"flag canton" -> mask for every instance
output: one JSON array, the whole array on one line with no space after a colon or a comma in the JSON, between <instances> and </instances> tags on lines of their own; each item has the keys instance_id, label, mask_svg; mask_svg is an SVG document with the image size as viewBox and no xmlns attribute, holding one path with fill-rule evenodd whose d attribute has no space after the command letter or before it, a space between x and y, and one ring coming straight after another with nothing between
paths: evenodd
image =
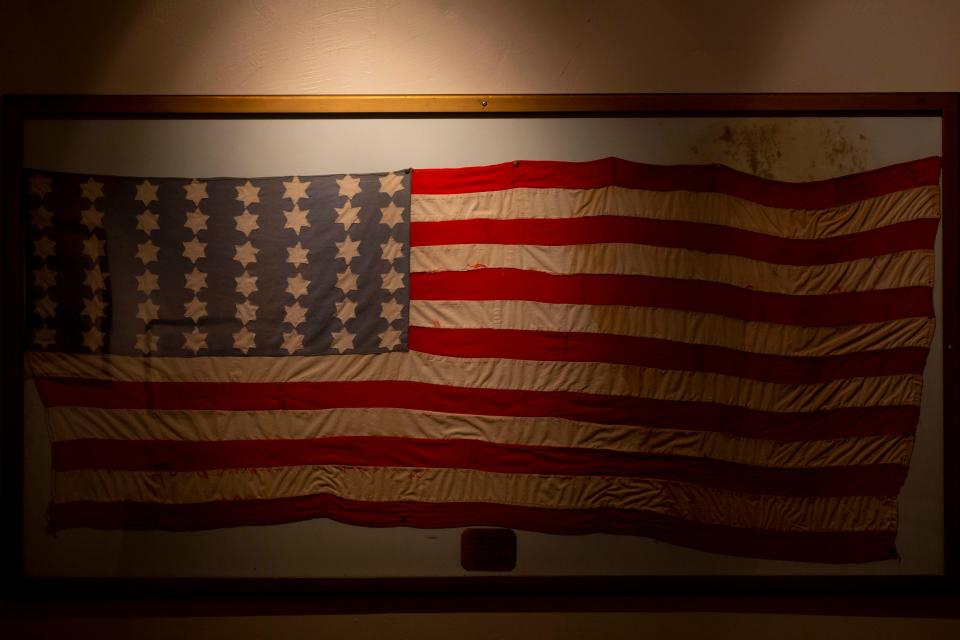
<instances>
[{"instance_id":1,"label":"flag canton","mask_svg":"<svg viewBox=\"0 0 960 640\"><path fill-rule=\"evenodd\" d=\"M406 351L409 310L409 170L388 173L244 179L182 179L94 176L28 171L25 187L29 221L27 286L30 298L27 310L32 349L41 350L149 356L269 356Z\"/></svg>"}]
</instances>

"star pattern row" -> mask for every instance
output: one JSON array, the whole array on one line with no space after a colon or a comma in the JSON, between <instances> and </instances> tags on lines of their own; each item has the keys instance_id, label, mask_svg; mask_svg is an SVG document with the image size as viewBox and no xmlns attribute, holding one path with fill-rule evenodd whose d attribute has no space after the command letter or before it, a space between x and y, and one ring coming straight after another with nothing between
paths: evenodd
<instances>
[{"instance_id":1,"label":"star pattern row","mask_svg":"<svg viewBox=\"0 0 960 640\"><path fill-rule=\"evenodd\" d=\"M211 326L222 322L223 304L216 319L209 318L208 304L227 293L237 295L232 315L231 354L272 351L278 355L305 352L373 352L405 349L408 297L406 285L409 191L404 172L376 175L376 196L388 200L369 207L370 177L346 175L281 180L283 188L282 205L261 202L261 187L248 179L233 187L233 198L243 209L231 218L236 233L230 260L238 267L231 293L223 290L225 265L208 254L212 244L223 244L223 235L208 227L211 216L224 217L223 206L211 206L207 181L194 179L182 185L182 201L189 203L178 225L190 232L190 238L176 242L179 263L189 263L189 269L179 274L189 298L182 302L182 312L172 314L162 294L171 281L172 244L162 228L180 216L163 210L158 181L138 180L129 205L137 206L132 242L105 233L103 204L108 210L115 198L104 203L104 182L92 177L78 184L83 209L61 216L83 228L84 279L80 286L85 350L96 352L104 349L104 324L123 325L132 319L137 325L130 345L117 344L115 335L107 350L123 352L130 348L143 355L166 355L171 349L171 325L180 336L178 350L195 355L225 355L223 341L214 350L208 341ZM71 330L69 323L57 320L57 301L48 293L57 286L58 267L64 267L69 260L59 260L54 215L46 204L53 189L51 176L37 175L30 177L30 195L37 202L31 213L34 240L34 286L44 294L35 296L34 347L57 348L57 331ZM273 312L274 322L263 322L263 300L255 299L262 286L262 252L276 243L276 233L264 235L262 216L282 216L282 229L292 231L295 241L285 241L283 304ZM317 236L305 243L304 230L325 224L343 229L333 243L336 272L332 290L337 296L331 313L308 302L308 295L320 287L306 267L318 251ZM125 273L133 267L136 300L131 319L110 304L110 290L105 247L130 246L134 260L127 262ZM360 247L373 239L379 250L376 260L388 266L380 272L375 295L370 295L370 259ZM334 179L337 202L330 203L307 193L313 181ZM212 293L207 281L215 270L220 289ZM361 178L366 182L367 203L354 200L362 193ZM311 323L314 327L312 351L305 343ZM361 257L367 258L359 273L354 269ZM117 218L130 219L129 206ZM366 333L363 346L356 344L360 333ZM366 309L361 323L357 309ZM374 227L381 237L368 233Z\"/></svg>"}]
</instances>

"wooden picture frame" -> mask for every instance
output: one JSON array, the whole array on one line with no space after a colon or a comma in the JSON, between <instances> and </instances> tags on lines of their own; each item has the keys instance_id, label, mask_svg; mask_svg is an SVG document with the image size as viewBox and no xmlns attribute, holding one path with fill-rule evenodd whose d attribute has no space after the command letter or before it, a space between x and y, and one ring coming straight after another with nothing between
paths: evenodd
<instances>
[{"instance_id":1,"label":"wooden picture frame","mask_svg":"<svg viewBox=\"0 0 960 640\"><path fill-rule=\"evenodd\" d=\"M44 595L71 593L180 595L185 594L335 594L363 597L439 598L443 595L512 596L530 599L545 596L556 598L538 607L563 608L570 598L597 596L747 594L942 594L957 593L960 558L954 544L960 539L960 440L958 436L958 302L958 189L960 141L957 94L881 94L477 95L350 96L4 96L3 101L2 153L3 227L2 337L5 357L2 364L3 404L2 452L3 572L5 585L14 592ZM23 251L20 192L25 121L35 119L336 118L485 118L506 116L563 118L592 117L934 116L942 122L942 162L943 312L938 321L943 328L944 575L888 576L825 575L807 576L601 576L541 577L534 576L350 578L42 578L24 576L22 564L24 487L23 432ZM458 607L470 608L469 600L460 599Z\"/></svg>"}]
</instances>

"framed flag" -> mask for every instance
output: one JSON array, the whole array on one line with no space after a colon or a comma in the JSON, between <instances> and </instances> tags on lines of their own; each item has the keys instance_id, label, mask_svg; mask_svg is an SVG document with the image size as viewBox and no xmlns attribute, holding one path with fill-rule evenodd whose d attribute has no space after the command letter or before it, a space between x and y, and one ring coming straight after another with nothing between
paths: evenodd
<instances>
[{"instance_id":1,"label":"framed flag","mask_svg":"<svg viewBox=\"0 0 960 640\"><path fill-rule=\"evenodd\" d=\"M715 590L944 591L956 585L957 495L957 98L946 94L846 95L206 97L14 97L4 100L4 544L7 578L23 589L186 589L446 592L452 590L565 593Z\"/></svg>"}]
</instances>

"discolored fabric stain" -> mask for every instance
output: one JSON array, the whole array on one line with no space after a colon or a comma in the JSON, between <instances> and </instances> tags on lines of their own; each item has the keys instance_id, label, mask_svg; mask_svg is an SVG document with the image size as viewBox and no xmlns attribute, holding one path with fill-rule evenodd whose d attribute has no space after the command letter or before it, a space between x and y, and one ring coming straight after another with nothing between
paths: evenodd
<instances>
[{"instance_id":1,"label":"discolored fabric stain","mask_svg":"<svg viewBox=\"0 0 960 640\"><path fill-rule=\"evenodd\" d=\"M867 151L867 137L861 133L854 137L847 134L844 127L840 126L836 129L828 128L824 131L820 146L823 150L827 164L838 174L853 173L864 170Z\"/></svg>"},{"instance_id":2,"label":"discolored fabric stain","mask_svg":"<svg viewBox=\"0 0 960 640\"><path fill-rule=\"evenodd\" d=\"M720 162L762 177L774 178L776 167L782 157L781 145L783 138L780 123L764 123L750 122L742 124L725 124L717 135L701 144L695 144L690 147L691 156L698 161Z\"/></svg>"},{"instance_id":3,"label":"discolored fabric stain","mask_svg":"<svg viewBox=\"0 0 960 640\"><path fill-rule=\"evenodd\" d=\"M869 140L866 135L839 119L828 121L813 121L801 118L736 119L717 124L704 131L702 138L688 147L689 160L694 163L720 163L754 175L770 179L797 181L818 180L865 170ZM792 149L786 156L783 149Z\"/></svg>"}]
</instances>

